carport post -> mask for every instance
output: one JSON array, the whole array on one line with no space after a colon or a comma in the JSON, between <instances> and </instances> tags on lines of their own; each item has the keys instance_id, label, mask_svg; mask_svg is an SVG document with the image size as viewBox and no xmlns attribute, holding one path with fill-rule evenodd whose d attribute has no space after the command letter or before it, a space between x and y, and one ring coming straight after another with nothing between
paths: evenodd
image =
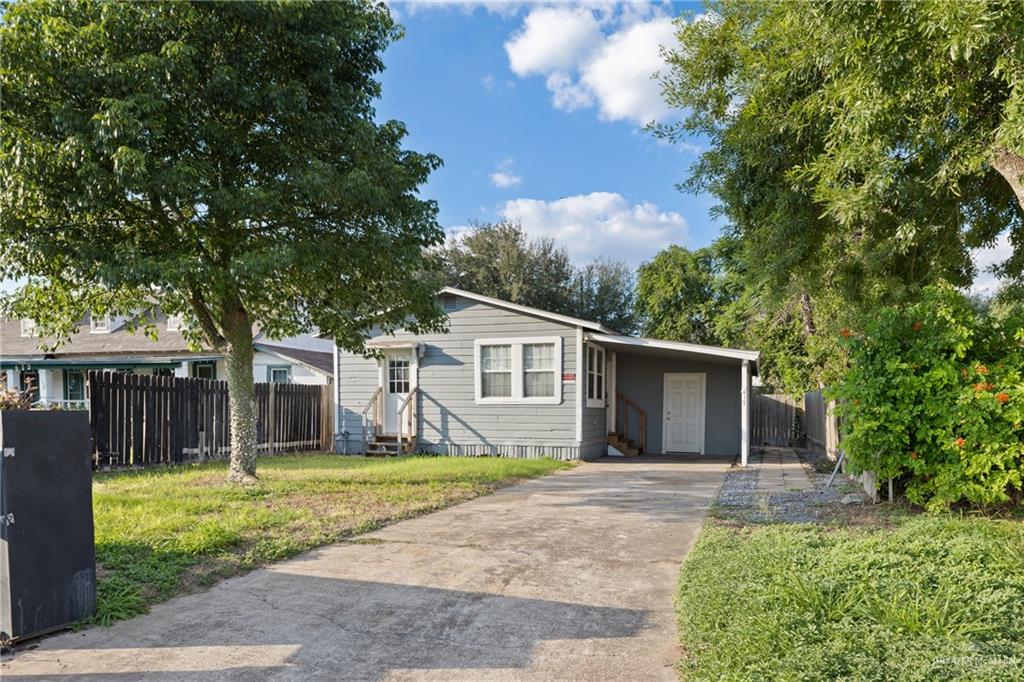
<instances>
[{"instance_id":1,"label":"carport post","mask_svg":"<svg viewBox=\"0 0 1024 682\"><path fill-rule=\"evenodd\" d=\"M750 369L748 360L743 360L741 368L741 437L740 447L741 465L745 467L748 463L749 453L750 429L749 398Z\"/></svg>"}]
</instances>

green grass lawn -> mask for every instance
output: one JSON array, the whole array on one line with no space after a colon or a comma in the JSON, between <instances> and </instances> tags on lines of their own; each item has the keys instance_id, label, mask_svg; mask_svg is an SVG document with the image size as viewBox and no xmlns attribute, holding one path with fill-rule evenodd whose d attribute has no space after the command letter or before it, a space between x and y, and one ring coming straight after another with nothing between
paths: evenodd
<instances>
[{"instance_id":1,"label":"green grass lawn","mask_svg":"<svg viewBox=\"0 0 1024 682\"><path fill-rule=\"evenodd\" d=\"M882 519L879 523L847 529L792 524L739 526L711 520L682 568L677 599L677 612L684 651L683 676L689 680L1024 680L1024 522L981 518L912 516L904 514Z\"/></svg>"},{"instance_id":2,"label":"green grass lawn","mask_svg":"<svg viewBox=\"0 0 1024 682\"><path fill-rule=\"evenodd\" d=\"M517 481L546 474L571 465L550 459L525 460L496 458L412 457L373 459L329 455L300 455L261 458L258 465L260 483L242 488L226 483L226 463L213 463L179 468L95 475L93 490L97 561L99 568L99 601L96 621L105 624L137 615L156 602L267 563L290 557L310 548L372 530L389 523L461 502Z\"/></svg>"}]
</instances>

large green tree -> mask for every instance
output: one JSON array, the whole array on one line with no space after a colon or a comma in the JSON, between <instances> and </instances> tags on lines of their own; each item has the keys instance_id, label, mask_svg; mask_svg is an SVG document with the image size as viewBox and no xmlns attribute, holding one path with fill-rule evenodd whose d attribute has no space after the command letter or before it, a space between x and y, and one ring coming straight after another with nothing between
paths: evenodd
<instances>
[{"instance_id":1,"label":"large green tree","mask_svg":"<svg viewBox=\"0 0 1024 682\"><path fill-rule=\"evenodd\" d=\"M645 263L638 268L636 308L645 335L663 339L719 346L723 340L716 329L716 323L729 301L728 295L724 288L724 274L711 246L692 251L674 244L660 252L650 261Z\"/></svg>"},{"instance_id":2,"label":"large green tree","mask_svg":"<svg viewBox=\"0 0 1024 682\"><path fill-rule=\"evenodd\" d=\"M565 248L560 247L550 238L530 238L518 222L503 220L498 222L476 224L468 231L452 239L437 253L450 285L515 303L600 322L620 331L631 332L635 325L633 315L633 273L627 266L617 261L597 260L578 268L573 265Z\"/></svg>"},{"instance_id":3,"label":"large green tree","mask_svg":"<svg viewBox=\"0 0 1024 682\"><path fill-rule=\"evenodd\" d=\"M728 224L726 235L741 245L734 258L766 315L798 311L804 337L831 334L878 306L913 300L923 285L942 279L964 287L975 273L969 249L991 243L1006 230L1014 247L1024 238L1021 188L1024 154L1024 4L1005 2L822 2L723 0L707 3L704 16L679 19L679 48L670 51L662 85L668 103L688 112L682 123L656 131L667 138L696 133L709 141L684 188L713 193ZM1024 251L1017 249L1002 270L1011 279L1021 279Z\"/></svg>"},{"instance_id":4,"label":"large green tree","mask_svg":"<svg viewBox=\"0 0 1024 682\"><path fill-rule=\"evenodd\" d=\"M252 364L254 326L275 337L318 329L346 349L360 351L370 328L436 328L443 319L432 298L437 284L424 269L423 251L443 239L433 202L421 200L416 191L441 160L402 148L405 127L397 121L377 122L372 102L380 95L381 52L400 34L385 5L366 2L128 3L87 1L68 2L22 1L7 5L0 21L0 89L0 277L27 278L28 284L5 302L10 313L36 319L40 334L66 341L75 321L89 310L128 315L150 306L185 315L194 340L225 353L231 408L231 479L244 482L255 477L255 424Z\"/></svg>"}]
</instances>

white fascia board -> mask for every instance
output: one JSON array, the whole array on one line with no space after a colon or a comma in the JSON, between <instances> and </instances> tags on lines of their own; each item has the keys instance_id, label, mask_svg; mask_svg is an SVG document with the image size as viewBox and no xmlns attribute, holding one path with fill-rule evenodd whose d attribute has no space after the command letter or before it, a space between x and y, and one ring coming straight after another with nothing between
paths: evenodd
<instances>
[{"instance_id":1,"label":"white fascia board","mask_svg":"<svg viewBox=\"0 0 1024 682\"><path fill-rule=\"evenodd\" d=\"M635 337L607 334L591 334L586 335L588 340L599 342L632 346L640 348L647 348L678 351L715 357L721 357L739 360L745 360L758 363L760 355L759 351L726 348L681 342L666 341L641 337Z\"/></svg>"},{"instance_id":2,"label":"white fascia board","mask_svg":"<svg viewBox=\"0 0 1024 682\"><path fill-rule=\"evenodd\" d=\"M440 292L467 298L490 305L537 317L553 320L570 326L588 329L599 332L610 332L610 330L598 323L542 310L527 306L513 303L463 290L451 287L444 287Z\"/></svg>"}]
</instances>

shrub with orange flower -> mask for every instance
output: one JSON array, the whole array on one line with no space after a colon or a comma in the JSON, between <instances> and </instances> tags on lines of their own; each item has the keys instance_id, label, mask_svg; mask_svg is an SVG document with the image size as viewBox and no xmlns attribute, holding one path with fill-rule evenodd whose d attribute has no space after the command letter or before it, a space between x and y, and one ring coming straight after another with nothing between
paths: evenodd
<instances>
[{"instance_id":1,"label":"shrub with orange flower","mask_svg":"<svg viewBox=\"0 0 1024 682\"><path fill-rule=\"evenodd\" d=\"M923 328L923 324L919 321L915 321L912 325L912 328L914 332L918 332L919 331Z\"/></svg>"},{"instance_id":2,"label":"shrub with orange flower","mask_svg":"<svg viewBox=\"0 0 1024 682\"><path fill-rule=\"evenodd\" d=\"M917 452L912 450L909 453L911 459L916 460L920 457L919 456Z\"/></svg>"},{"instance_id":3,"label":"shrub with orange flower","mask_svg":"<svg viewBox=\"0 0 1024 682\"><path fill-rule=\"evenodd\" d=\"M995 395L995 399L1001 404L1007 403L1010 399L1009 393L1001 392Z\"/></svg>"},{"instance_id":4,"label":"shrub with orange flower","mask_svg":"<svg viewBox=\"0 0 1024 682\"><path fill-rule=\"evenodd\" d=\"M983 392L992 390L994 388L993 384L986 382L982 382L974 385L974 392Z\"/></svg>"},{"instance_id":5,"label":"shrub with orange flower","mask_svg":"<svg viewBox=\"0 0 1024 682\"><path fill-rule=\"evenodd\" d=\"M962 437L957 437L959 438L955 439L954 444L958 447L962 448L966 444L966 440Z\"/></svg>"},{"instance_id":6,"label":"shrub with orange flower","mask_svg":"<svg viewBox=\"0 0 1024 682\"><path fill-rule=\"evenodd\" d=\"M852 335L852 334L851 330L847 328L843 328L840 332L841 336L845 339L849 339Z\"/></svg>"},{"instance_id":7,"label":"shrub with orange flower","mask_svg":"<svg viewBox=\"0 0 1024 682\"><path fill-rule=\"evenodd\" d=\"M978 364L974 370L979 374L984 375L988 374L989 371L986 365Z\"/></svg>"}]
</instances>

